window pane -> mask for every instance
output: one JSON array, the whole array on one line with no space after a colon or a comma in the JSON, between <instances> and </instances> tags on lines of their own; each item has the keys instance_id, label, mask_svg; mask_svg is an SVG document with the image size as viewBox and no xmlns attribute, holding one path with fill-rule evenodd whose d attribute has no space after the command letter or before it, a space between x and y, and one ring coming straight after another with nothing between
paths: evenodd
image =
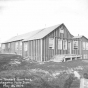
<instances>
[{"instance_id":1,"label":"window pane","mask_svg":"<svg viewBox=\"0 0 88 88\"><path fill-rule=\"evenodd\" d=\"M22 50L22 41L20 41L20 50Z\"/></svg>"},{"instance_id":2,"label":"window pane","mask_svg":"<svg viewBox=\"0 0 88 88\"><path fill-rule=\"evenodd\" d=\"M67 50L67 41L65 40L63 40L63 50Z\"/></svg>"},{"instance_id":3,"label":"window pane","mask_svg":"<svg viewBox=\"0 0 88 88\"><path fill-rule=\"evenodd\" d=\"M88 50L88 43L86 41L86 50Z\"/></svg>"},{"instance_id":4,"label":"window pane","mask_svg":"<svg viewBox=\"0 0 88 88\"><path fill-rule=\"evenodd\" d=\"M58 39L58 49L60 49L61 51L62 47L62 40L60 39Z\"/></svg>"},{"instance_id":5,"label":"window pane","mask_svg":"<svg viewBox=\"0 0 88 88\"><path fill-rule=\"evenodd\" d=\"M86 48L86 45L84 41L83 43L83 50L87 49Z\"/></svg>"},{"instance_id":6,"label":"window pane","mask_svg":"<svg viewBox=\"0 0 88 88\"><path fill-rule=\"evenodd\" d=\"M87 54L85 54L83 55L84 59L87 59Z\"/></svg>"},{"instance_id":7,"label":"window pane","mask_svg":"<svg viewBox=\"0 0 88 88\"><path fill-rule=\"evenodd\" d=\"M73 41L73 49L78 49L78 41Z\"/></svg>"},{"instance_id":8,"label":"window pane","mask_svg":"<svg viewBox=\"0 0 88 88\"><path fill-rule=\"evenodd\" d=\"M27 43L24 43L24 51L27 51Z\"/></svg>"},{"instance_id":9,"label":"window pane","mask_svg":"<svg viewBox=\"0 0 88 88\"><path fill-rule=\"evenodd\" d=\"M5 44L2 44L2 49L5 49Z\"/></svg>"},{"instance_id":10,"label":"window pane","mask_svg":"<svg viewBox=\"0 0 88 88\"><path fill-rule=\"evenodd\" d=\"M64 30L62 26L60 29L60 33L64 34L62 33L64 33Z\"/></svg>"},{"instance_id":11,"label":"window pane","mask_svg":"<svg viewBox=\"0 0 88 88\"><path fill-rule=\"evenodd\" d=\"M54 38L49 38L49 48L54 49Z\"/></svg>"},{"instance_id":12,"label":"window pane","mask_svg":"<svg viewBox=\"0 0 88 88\"><path fill-rule=\"evenodd\" d=\"M10 43L8 43L8 48L10 48Z\"/></svg>"},{"instance_id":13,"label":"window pane","mask_svg":"<svg viewBox=\"0 0 88 88\"><path fill-rule=\"evenodd\" d=\"M18 42L16 42L15 45L15 49L18 50Z\"/></svg>"}]
</instances>

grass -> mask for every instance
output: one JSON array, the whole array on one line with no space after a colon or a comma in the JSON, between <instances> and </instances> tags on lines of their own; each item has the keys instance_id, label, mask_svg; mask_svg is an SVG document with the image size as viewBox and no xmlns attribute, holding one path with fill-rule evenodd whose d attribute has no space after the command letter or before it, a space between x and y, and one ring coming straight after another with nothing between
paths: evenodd
<instances>
[{"instance_id":1,"label":"grass","mask_svg":"<svg viewBox=\"0 0 88 88\"><path fill-rule=\"evenodd\" d=\"M0 77L1 79L6 78L17 78L15 79L19 78L24 79L26 78L30 80L26 81L30 83L26 84L23 85L25 86L21 88L23 88L79 88L79 80L73 76L74 75L70 72L73 70L77 71L81 74L79 75L83 75L84 73L88 73L88 60L75 60L67 62L51 62L53 61L41 63L34 61L30 60L28 61L23 59L20 55L8 54L0 54ZM11 64L11 61L14 61L16 59L22 63L20 64ZM20 88L22 87L18 87ZM66 87L67 86L69 87Z\"/></svg>"},{"instance_id":2,"label":"grass","mask_svg":"<svg viewBox=\"0 0 88 88\"><path fill-rule=\"evenodd\" d=\"M14 59L18 59L20 62L22 59L23 58L19 55L11 54L0 54L0 71L4 70L8 70L10 67L10 62L16 60Z\"/></svg>"}]
</instances>

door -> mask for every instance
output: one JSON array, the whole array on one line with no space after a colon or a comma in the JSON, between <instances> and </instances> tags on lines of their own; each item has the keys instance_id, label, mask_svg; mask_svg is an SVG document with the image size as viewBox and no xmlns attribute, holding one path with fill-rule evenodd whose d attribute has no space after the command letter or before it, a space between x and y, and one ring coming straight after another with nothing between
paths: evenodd
<instances>
[{"instance_id":1,"label":"door","mask_svg":"<svg viewBox=\"0 0 88 88\"><path fill-rule=\"evenodd\" d=\"M71 42L69 40L68 45L68 54L71 54Z\"/></svg>"}]
</instances>

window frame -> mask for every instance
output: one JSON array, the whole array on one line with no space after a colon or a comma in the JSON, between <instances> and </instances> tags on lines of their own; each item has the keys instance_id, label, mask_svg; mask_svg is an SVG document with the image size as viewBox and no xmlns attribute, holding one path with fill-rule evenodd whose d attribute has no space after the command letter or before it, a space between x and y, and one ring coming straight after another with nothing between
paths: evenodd
<instances>
[{"instance_id":1,"label":"window frame","mask_svg":"<svg viewBox=\"0 0 88 88\"><path fill-rule=\"evenodd\" d=\"M85 50L86 50L86 42L82 42L82 49Z\"/></svg>"},{"instance_id":2,"label":"window frame","mask_svg":"<svg viewBox=\"0 0 88 88\"><path fill-rule=\"evenodd\" d=\"M15 43L15 50L18 50L19 49L19 45L18 47L19 44L18 41L16 42Z\"/></svg>"},{"instance_id":3,"label":"window frame","mask_svg":"<svg viewBox=\"0 0 88 88\"><path fill-rule=\"evenodd\" d=\"M74 40L73 43L73 50L78 50L78 41L76 40ZM76 43L75 45L74 47L74 43ZM75 48L76 46L77 48Z\"/></svg>"},{"instance_id":4,"label":"window frame","mask_svg":"<svg viewBox=\"0 0 88 88\"><path fill-rule=\"evenodd\" d=\"M24 42L24 50L25 52L28 51L28 43L26 42Z\"/></svg>"},{"instance_id":5,"label":"window frame","mask_svg":"<svg viewBox=\"0 0 88 88\"><path fill-rule=\"evenodd\" d=\"M62 39L58 39L58 50L62 50L63 48L62 43L63 45L63 40ZM60 45L60 46L59 47L59 45Z\"/></svg>"},{"instance_id":6,"label":"window frame","mask_svg":"<svg viewBox=\"0 0 88 88\"><path fill-rule=\"evenodd\" d=\"M67 39L63 40L63 50L67 50L67 40L65 40ZM64 46L65 46L65 47L64 48Z\"/></svg>"},{"instance_id":7,"label":"window frame","mask_svg":"<svg viewBox=\"0 0 88 88\"><path fill-rule=\"evenodd\" d=\"M49 49L54 49L55 47L55 38L49 38Z\"/></svg>"}]
</instances>

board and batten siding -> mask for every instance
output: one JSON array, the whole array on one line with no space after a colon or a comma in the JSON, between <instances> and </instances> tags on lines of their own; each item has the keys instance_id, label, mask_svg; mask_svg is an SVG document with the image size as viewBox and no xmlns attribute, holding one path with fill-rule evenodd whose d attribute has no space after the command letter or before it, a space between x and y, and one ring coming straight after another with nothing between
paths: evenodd
<instances>
[{"instance_id":1,"label":"board and batten siding","mask_svg":"<svg viewBox=\"0 0 88 88\"><path fill-rule=\"evenodd\" d=\"M18 40L10 42L5 43L5 48L3 50L4 53L14 53L20 55L22 55L24 57L28 57L33 60L40 61L46 61L50 60L53 56L61 54L71 54L82 55L83 60L84 59L86 58L87 60L88 56L88 39L85 37L79 38L75 37L74 39L73 35L71 35L67 28L66 28L64 24L62 24L59 26L55 29L54 28L52 32L52 29L50 33L48 32L46 32L50 34L48 34L43 37L39 37L33 40L22 41L22 39L20 40ZM79 46L74 49L74 45L78 46L77 45ZM42 31L41 33L43 33ZM42 39L39 39L40 38Z\"/></svg>"},{"instance_id":2,"label":"board and batten siding","mask_svg":"<svg viewBox=\"0 0 88 88\"><path fill-rule=\"evenodd\" d=\"M5 46L4 53L14 53L12 54L16 53L14 54L22 55L22 45L19 44L23 41L12 41L14 42L5 43Z\"/></svg>"},{"instance_id":3,"label":"board and batten siding","mask_svg":"<svg viewBox=\"0 0 88 88\"><path fill-rule=\"evenodd\" d=\"M22 45L20 48L20 41L14 41L10 43L10 47L11 45L10 49L10 53L14 53L20 55L22 55L22 48L21 50Z\"/></svg>"},{"instance_id":4,"label":"board and batten siding","mask_svg":"<svg viewBox=\"0 0 88 88\"><path fill-rule=\"evenodd\" d=\"M72 54L82 55L80 54L82 54L81 50L82 52L81 47L81 43L82 43L80 38L76 38L78 39L73 39L72 48ZM77 46L78 44L77 49L74 49L74 42L76 42L78 43Z\"/></svg>"},{"instance_id":5,"label":"board and batten siding","mask_svg":"<svg viewBox=\"0 0 88 88\"><path fill-rule=\"evenodd\" d=\"M11 42L11 53L15 53L15 43L13 42Z\"/></svg>"},{"instance_id":6,"label":"board and batten siding","mask_svg":"<svg viewBox=\"0 0 88 88\"><path fill-rule=\"evenodd\" d=\"M4 44L5 43L1 44L2 51L0 52L5 53L6 49L6 43Z\"/></svg>"},{"instance_id":7,"label":"board and batten siding","mask_svg":"<svg viewBox=\"0 0 88 88\"><path fill-rule=\"evenodd\" d=\"M10 46L8 49L8 44L11 44L9 43L4 43L3 45L2 43L2 48L3 48L2 51L2 53L10 53L11 52L10 49L11 51ZM4 46L5 47L3 47L3 46Z\"/></svg>"},{"instance_id":8,"label":"board and batten siding","mask_svg":"<svg viewBox=\"0 0 88 88\"><path fill-rule=\"evenodd\" d=\"M81 43L81 49L82 49L82 57L83 59L88 59L88 45L87 45L88 44L88 39L85 38L85 37L82 37L81 40L83 42ZM85 42L85 47L84 47L85 49L83 49L83 44ZM86 46L87 45L87 46Z\"/></svg>"},{"instance_id":9,"label":"board and batten siding","mask_svg":"<svg viewBox=\"0 0 88 88\"><path fill-rule=\"evenodd\" d=\"M42 56L42 60L45 61L50 60L54 55L61 54L69 54L68 47L68 42L70 41L72 45L72 37L74 36L72 36L64 25L62 25L60 26L50 33L45 37L43 38L42 47L43 48L42 51L43 49ZM60 51L58 48L58 39L62 39L62 41L64 40L68 41L67 42L67 50L63 50L63 47L62 48ZM54 40L54 49L49 48L49 38L53 38ZM64 31L64 33L60 33L60 28L62 27ZM63 46L63 42L62 42L62 46ZM71 48L72 48L72 47L71 46Z\"/></svg>"},{"instance_id":10,"label":"board and batten siding","mask_svg":"<svg viewBox=\"0 0 88 88\"><path fill-rule=\"evenodd\" d=\"M37 39L37 40L31 40L27 42L24 42L24 44L27 43L28 45L27 47L28 47L27 52L23 49L23 55L24 57L28 56L29 58L33 60L36 60L36 61L42 61L42 48L41 48L41 45L42 45L42 39ZM27 55L24 54L27 53ZM24 46L25 46L25 45ZM25 48L25 47L24 47Z\"/></svg>"},{"instance_id":11,"label":"board and batten siding","mask_svg":"<svg viewBox=\"0 0 88 88\"><path fill-rule=\"evenodd\" d=\"M72 51L73 53L74 54L82 55L82 59L88 59L88 39L84 38L86 37L82 37L80 38L76 38L72 40L74 41L78 41L78 49L74 49L74 47ZM87 43L87 47L86 45ZM72 42L72 44L73 44L73 43Z\"/></svg>"}]
</instances>

